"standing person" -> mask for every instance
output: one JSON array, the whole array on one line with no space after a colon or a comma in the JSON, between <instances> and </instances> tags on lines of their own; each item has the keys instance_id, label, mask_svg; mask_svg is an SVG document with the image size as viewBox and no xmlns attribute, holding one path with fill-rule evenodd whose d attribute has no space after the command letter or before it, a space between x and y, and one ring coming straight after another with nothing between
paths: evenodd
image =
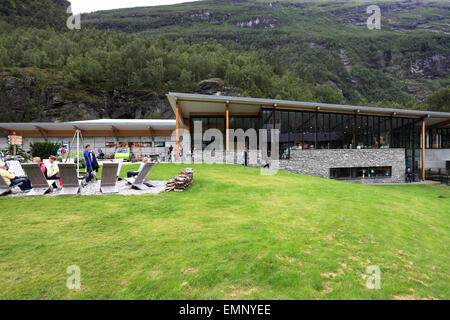
<instances>
[{"instance_id":1,"label":"standing person","mask_svg":"<svg viewBox=\"0 0 450 320\"><path fill-rule=\"evenodd\" d=\"M169 162L170 160L171 162L172 157L173 147L174 146L170 145L168 151Z\"/></svg>"},{"instance_id":2,"label":"standing person","mask_svg":"<svg viewBox=\"0 0 450 320\"><path fill-rule=\"evenodd\" d=\"M83 153L84 158L86 163L86 173L87 171L86 183L88 183L92 180L93 162L93 153L92 153L90 145L88 145L90 144L86 145L85 150Z\"/></svg>"},{"instance_id":3,"label":"standing person","mask_svg":"<svg viewBox=\"0 0 450 320\"><path fill-rule=\"evenodd\" d=\"M5 163L4 162L0 162L0 179L2 179L3 178L7 185L11 187L18 185L21 190L25 192L29 192L32 189L30 180L27 178L16 178L16 176L9 172L8 171Z\"/></svg>"},{"instance_id":4,"label":"standing person","mask_svg":"<svg viewBox=\"0 0 450 320\"><path fill-rule=\"evenodd\" d=\"M411 168L408 167L406 171L406 183L412 183L412 175Z\"/></svg>"},{"instance_id":5,"label":"standing person","mask_svg":"<svg viewBox=\"0 0 450 320\"><path fill-rule=\"evenodd\" d=\"M244 164L242 165L247 166L248 166L248 150L246 147L243 152Z\"/></svg>"},{"instance_id":6,"label":"standing person","mask_svg":"<svg viewBox=\"0 0 450 320\"><path fill-rule=\"evenodd\" d=\"M65 147L66 146L62 146L61 150L61 154L64 155L68 152L67 151Z\"/></svg>"}]
</instances>

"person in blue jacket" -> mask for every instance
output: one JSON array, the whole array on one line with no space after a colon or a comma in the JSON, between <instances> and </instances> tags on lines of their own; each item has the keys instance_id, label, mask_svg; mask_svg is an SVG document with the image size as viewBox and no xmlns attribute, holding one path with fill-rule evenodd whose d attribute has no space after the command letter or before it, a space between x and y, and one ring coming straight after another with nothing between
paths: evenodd
<instances>
[{"instance_id":1,"label":"person in blue jacket","mask_svg":"<svg viewBox=\"0 0 450 320\"><path fill-rule=\"evenodd\" d=\"M84 153L83 153L86 164L86 170L87 174L86 181L88 183L92 180L93 162L93 156L90 145L88 145L90 144L86 145Z\"/></svg>"}]
</instances>

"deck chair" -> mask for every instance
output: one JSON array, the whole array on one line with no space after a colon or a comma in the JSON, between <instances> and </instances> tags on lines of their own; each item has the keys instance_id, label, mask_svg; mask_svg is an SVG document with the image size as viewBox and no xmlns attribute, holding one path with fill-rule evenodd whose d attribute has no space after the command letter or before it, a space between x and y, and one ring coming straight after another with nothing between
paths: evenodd
<instances>
[{"instance_id":1,"label":"deck chair","mask_svg":"<svg viewBox=\"0 0 450 320\"><path fill-rule=\"evenodd\" d=\"M101 181L100 191L105 194L118 193L118 188L116 184L117 182L117 172L119 164L120 163L104 163L103 166Z\"/></svg>"},{"instance_id":2,"label":"deck chair","mask_svg":"<svg viewBox=\"0 0 450 320\"><path fill-rule=\"evenodd\" d=\"M74 164L59 164L60 173L63 186L60 194L63 195L75 195L79 193L80 189L80 184L78 179L78 175L76 169L76 165Z\"/></svg>"},{"instance_id":3,"label":"deck chair","mask_svg":"<svg viewBox=\"0 0 450 320\"><path fill-rule=\"evenodd\" d=\"M49 192L53 189L50 187L49 183L53 183L53 181L47 181L39 165L35 163L30 164L24 164L22 167L30 180L31 181L32 189L28 195L43 195Z\"/></svg>"},{"instance_id":4,"label":"deck chair","mask_svg":"<svg viewBox=\"0 0 450 320\"><path fill-rule=\"evenodd\" d=\"M11 193L11 189L6 182L1 176L0 178L0 196L6 195L10 193Z\"/></svg>"},{"instance_id":5,"label":"deck chair","mask_svg":"<svg viewBox=\"0 0 450 320\"><path fill-rule=\"evenodd\" d=\"M15 160L13 161L7 161L6 164L7 164L9 169L13 172L16 177L26 177L26 175L22 168L22 167L19 161Z\"/></svg>"},{"instance_id":6,"label":"deck chair","mask_svg":"<svg viewBox=\"0 0 450 320\"><path fill-rule=\"evenodd\" d=\"M146 163L143 168L135 179L131 178L127 178L126 181L132 185L132 188L140 190L146 190L150 189L150 187L144 183L147 181L144 181L146 178L151 169L155 167L157 163Z\"/></svg>"},{"instance_id":7,"label":"deck chair","mask_svg":"<svg viewBox=\"0 0 450 320\"><path fill-rule=\"evenodd\" d=\"M117 171L117 177L120 181L121 180L120 178L120 174L124 159L115 159L114 158L113 163L115 163L119 164Z\"/></svg>"},{"instance_id":8,"label":"deck chair","mask_svg":"<svg viewBox=\"0 0 450 320\"><path fill-rule=\"evenodd\" d=\"M44 164L46 168L48 168L50 164L50 160L48 159L43 159L42 161Z\"/></svg>"}]
</instances>

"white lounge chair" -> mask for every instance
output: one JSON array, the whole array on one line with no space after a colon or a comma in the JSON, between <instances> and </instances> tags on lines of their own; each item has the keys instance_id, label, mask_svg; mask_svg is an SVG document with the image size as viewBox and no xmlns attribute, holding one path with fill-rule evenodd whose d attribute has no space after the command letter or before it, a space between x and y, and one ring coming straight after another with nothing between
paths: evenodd
<instances>
[{"instance_id":1,"label":"white lounge chair","mask_svg":"<svg viewBox=\"0 0 450 320\"><path fill-rule=\"evenodd\" d=\"M156 167L157 163L147 163L143 166L145 167L140 171L138 176L134 179L135 178L127 178L126 181L132 185L132 188L140 190L147 190L151 188L147 185L145 180L151 169L152 171Z\"/></svg>"},{"instance_id":2,"label":"white lounge chair","mask_svg":"<svg viewBox=\"0 0 450 320\"><path fill-rule=\"evenodd\" d=\"M61 195L75 195L79 193L80 189L80 183L78 179L78 176L75 164L59 164L59 167L61 176L62 184Z\"/></svg>"},{"instance_id":3,"label":"white lounge chair","mask_svg":"<svg viewBox=\"0 0 450 320\"><path fill-rule=\"evenodd\" d=\"M115 163L119 164L117 171L117 177L120 181L120 174L124 159L113 159L113 163Z\"/></svg>"},{"instance_id":4,"label":"white lounge chair","mask_svg":"<svg viewBox=\"0 0 450 320\"><path fill-rule=\"evenodd\" d=\"M117 180L117 172L119 164L120 163L104 163L103 166L101 181L100 191L105 194L118 193Z\"/></svg>"},{"instance_id":5,"label":"white lounge chair","mask_svg":"<svg viewBox=\"0 0 450 320\"><path fill-rule=\"evenodd\" d=\"M12 173L17 177L26 177L26 176L25 172L24 172L20 162L16 160L11 160L13 161L7 161L6 164L7 164L10 171Z\"/></svg>"}]
</instances>

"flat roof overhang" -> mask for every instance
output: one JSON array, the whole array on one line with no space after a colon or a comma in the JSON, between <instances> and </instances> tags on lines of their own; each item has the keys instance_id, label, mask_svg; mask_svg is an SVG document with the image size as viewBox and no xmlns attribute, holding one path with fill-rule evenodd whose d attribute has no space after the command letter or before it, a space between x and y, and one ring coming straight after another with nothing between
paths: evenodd
<instances>
[{"instance_id":1,"label":"flat roof overhang","mask_svg":"<svg viewBox=\"0 0 450 320\"><path fill-rule=\"evenodd\" d=\"M331 104L308 102L282 100L239 97L207 95L197 94L175 93L170 92L167 96L172 108L175 113L177 102L183 119L187 119L193 116L200 115L224 115L227 103L229 107L230 116L237 115L258 115L262 108L273 108L287 110L317 111L324 112L369 115L388 116L407 117L412 118L425 119L426 126L430 128L450 128L450 113L414 110L386 108ZM183 126L182 120L179 126Z\"/></svg>"},{"instance_id":2,"label":"flat roof overhang","mask_svg":"<svg viewBox=\"0 0 450 320\"><path fill-rule=\"evenodd\" d=\"M175 120L118 120L103 119L99 120L80 121L70 122L63 122L23 123L0 123L0 130L8 134L15 132L26 137L36 137L41 136L45 137L72 136L76 130L80 130L84 136L129 136L152 135L158 136L171 135L175 127Z\"/></svg>"}]
</instances>

